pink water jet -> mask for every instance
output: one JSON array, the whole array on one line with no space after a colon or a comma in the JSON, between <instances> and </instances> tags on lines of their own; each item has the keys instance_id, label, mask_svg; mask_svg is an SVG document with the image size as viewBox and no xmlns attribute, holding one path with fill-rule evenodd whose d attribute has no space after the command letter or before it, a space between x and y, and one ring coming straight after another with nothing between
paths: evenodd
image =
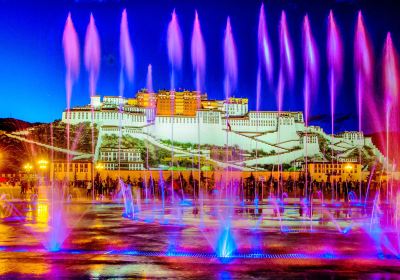
<instances>
[{"instance_id":1,"label":"pink water jet","mask_svg":"<svg viewBox=\"0 0 400 280\"><path fill-rule=\"evenodd\" d=\"M318 52L316 44L312 34L310 25L308 15L305 15L303 23L303 52L304 74L304 101L305 125L308 126L308 120L310 109L310 104L311 98L315 95L318 90L318 86L319 76L318 72L319 70L319 63Z\"/></svg>"},{"instance_id":2,"label":"pink water jet","mask_svg":"<svg viewBox=\"0 0 400 280\"><path fill-rule=\"evenodd\" d=\"M79 42L77 34L75 30L74 25L71 18L71 14L69 13L66 21L64 29L62 42L64 51L64 56L66 68L66 82L67 104L67 109L71 108L70 107L70 101L72 92L72 88L74 81L76 81L79 75L80 65Z\"/></svg>"},{"instance_id":3,"label":"pink water jet","mask_svg":"<svg viewBox=\"0 0 400 280\"><path fill-rule=\"evenodd\" d=\"M328 79L330 96L331 108L331 134L334 135L334 125L335 105L337 90L340 85L342 80L343 66L343 52L341 36L332 12L331 10L328 17L327 40L327 50L328 72Z\"/></svg>"},{"instance_id":4,"label":"pink water jet","mask_svg":"<svg viewBox=\"0 0 400 280\"><path fill-rule=\"evenodd\" d=\"M257 82L257 86L256 91L257 95L256 106L256 110L258 111L260 107L261 97L261 72L263 68L265 72L269 86L271 86L273 81L273 58L271 46L268 34L264 9L264 4L262 4L260 10L259 16L258 33L258 61Z\"/></svg>"},{"instance_id":5,"label":"pink water jet","mask_svg":"<svg viewBox=\"0 0 400 280\"><path fill-rule=\"evenodd\" d=\"M372 118L368 118L373 122L375 122L375 130L380 127L379 117L376 108L376 103L373 96L373 64L372 47L364 23L361 11L359 11L357 19L357 23L355 35L354 50L354 60L355 76L356 92L358 108L358 125L359 131L362 131L362 124L364 99L369 112L372 114Z\"/></svg>"},{"instance_id":6,"label":"pink water jet","mask_svg":"<svg viewBox=\"0 0 400 280\"><path fill-rule=\"evenodd\" d=\"M382 74L384 92L385 106L386 116L385 114L386 122L386 156L389 161L389 147L390 143L389 136L389 132L394 131L398 132L400 127L399 126L399 113L398 105L399 83L400 80L399 73L398 55L393 44L390 32L387 35L384 47L383 56L383 76ZM392 161L398 161L398 155L399 155L397 151L393 151L395 154L390 155Z\"/></svg>"},{"instance_id":7,"label":"pink water jet","mask_svg":"<svg viewBox=\"0 0 400 280\"><path fill-rule=\"evenodd\" d=\"M197 10L195 13L195 18L193 28L191 46L191 57L192 61L193 69L195 73L195 79L196 89L199 93L204 91L205 87L206 60L206 51L205 44L202 33L199 20Z\"/></svg>"},{"instance_id":8,"label":"pink water jet","mask_svg":"<svg viewBox=\"0 0 400 280\"><path fill-rule=\"evenodd\" d=\"M153 65L149 64L147 70L146 83L146 87L149 93L154 93L152 77L152 66Z\"/></svg>"},{"instance_id":9,"label":"pink water jet","mask_svg":"<svg viewBox=\"0 0 400 280\"><path fill-rule=\"evenodd\" d=\"M280 66L278 82L277 95L277 99L278 111L282 111L283 99L283 95L286 87L292 87L294 82L294 60L293 49L289 34L286 18L286 13L282 10L279 31L280 53Z\"/></svg>"},{"instance_id":10,"label":"pink water jet","mask_svg":"<svg viewBox=\"0 0 400 280\"><path fill-rule=\"evenodd\" d=\"M120 27L120 62L121 66L120 79L120 86L119 88L120 92L120 96L123 96L124 90L124 74L129 82L133 83L134 71L134 57L133 50L130 38L129 31L127 15L126 9L123 9Z\"/></svg>"},{"instance_id":11,"label":"pink water jet","mask_svg":"<svg viewBox=\"0 0 400 280\"><path fill-rule=\"evenodd\" d=\"M96 86L99 74L100 68L101 50L100 45L100 41L94 18L91 13L89 23L86 32L84 52L84 58L85 66L89 74L89 83L90 95L92 96L96 94Z\"/></svg>"},{"instance_id":12,"label":"pink water jet","mask_svg":"<svg viewBox=\"0 0 400 280\"><path fill-rule=\"evenodd\" d=\"M223 45L224 55L224 67L225 71L224 86L225 98L227 99L233 94L236 89L238 76L237 52L231 26L230 19L228 16L226 27L224 41Z\"/></svg>"},{"instance_id":13,"label":"pink water jet","mask_svg":"<svg viewBox=\"0 0 400 280\"><path fill-rule=\"evenodd\" d=\"M64 51L64 56L66 68L66 76L65 80L67 103L67 114L70 115L70 102L71 100L73 83L78 79L80 67L80 63L79 42L78 37L76 32L71 18L71 14L69 13L66 21L64 29L62 42ZM69 149L70 143L69 137L70 133L70 126L67 122L67 149Z\"/></svg>"},{"instance_id":14,"label":"pink water jet","mask_svg":"<svg viewBox=\"0 0 400 280\"><path fill-rule=\"evenodd\" d=\"M178 20L175 10L173 10L171 21L169 23L167 33L167 45L169 62L171 66L171 89L175 89L176 83L176 71L180 71L182 66L183 50L183 41L181 31Z\"/></svg>"},{"instance_id":15,"label":"pink water jet","mask_svg":"<svg viewBox=\"0 0 400 280\"><path fill-rule=\"evenodd\" d=\"M393 109L394 105L396 105L398 101L397 100L399 92L399 77L398 60L398 56L392 41L391 34L390 31L387 35L384 48L383 61L383 74L384 88L386 108L389 111Z\"/></svg>"}]
</instances>

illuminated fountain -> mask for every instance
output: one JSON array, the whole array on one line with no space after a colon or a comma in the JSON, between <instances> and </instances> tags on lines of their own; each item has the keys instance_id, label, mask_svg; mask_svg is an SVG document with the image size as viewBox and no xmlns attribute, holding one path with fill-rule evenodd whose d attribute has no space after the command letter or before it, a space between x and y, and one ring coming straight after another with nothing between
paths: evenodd
<instances>
[{"instance_id":1,"label":"illuminated fountain","mask_svg":"<svg viewBox=\"0 0 400 280\"><path fill-rule=\"evenodd\" d=\"M353 255L360 258L378 257L396 258L400 254L398 231L400 198L395 184L386 185L386 201L382 200L381 187L370 191L371 178L369 178L366 196L362 198L355 189L347 189L342 203L334 194L326 198L323 191L315 189L307 175L294 183L295 194L301 184L305 184L306 195L292 197L289 191L284 191L283 180L271 177L257 180L252 172L247 178L238 178L230 166L228 149L234 134L230 129L230 117L227 109L223 125L226 131L226 152L225 167L213 181L210 189L207 181L212 178L202 179L200 120L198 115L198 150L192 160L197 156L196 175L192 177L194 190L190 191L184 187L184 178L174 170L174 134L186 131L174 131L173 120L171 127L172 148L170 166L170 179L166 178L162 171L155 171L140 184L134 185L119 174L118 197L113 202L124 202L114 207L123 212L122 216L127 219L116 222L142 227L142 236L147 234L143 228L154 227L157 233L167 233L159 239L167 245L157 250L138 250L118 244L123 250L115 249L113 244L102 247L95 254L115 254L154 257L193 257L214 258L226 262L236 259L288 258L311 259L339 259L348 257L346 249L340 250L333 242L337 240L349 240L354 236L363 242L369 242L371 248L359 248L361 253ZM376 118L375 128L400 128L397 121L399 80L397 55L389 32L386 40L383 58L383 75L385 94L385 119L379 117L373 90L373 67L371 47L361 14L359 12L354 43L355 77L360 132L367 112ZM263 4L260 9L257 36L257 47L258 61L256 82L257 112L261 111L261 99L270 98L269 92L275 92L279 116L284 112L289 96L288 92L293 91L295 82L295 59L287 21L286 13L282 11L279 26L279 56L278 73L274 76L273 51L267 28L267 20ZM318 51L307 14L302 23L302 65L305 136L309 131L310 114L318 89L320 68ZM45 249L52 252L71 253L63 248L63 243L70 235L71 227L66 227L71 217L65 197L68 181L59 186L53 185L48 198L48 230L44 243ZM333 141L336 100L342 81L344 59L339 29L331 11L328 16L327 59L330 102L331 132ZM224 73L223 87L226 100L235 95L240 77L236 46L230 18L228 16L222 46ZM183 57L183 39L177 15L174 9L167 29L167 47L170 70L170 90L174 92L180 83ZM134 77L134 56L129 32L127 14L125 9L121 18L119 47L120 55L119 96L123 97ZM206 48L197 12L195 12L191 43L191 57L194 85L198 94L206 90ZM79 76L79 47L76 33L69 14L65 28L63 42L67 72L66 77L67 111L69 111L73 84ZM86 32L84 55L85 66L89 74L89 94L94 97L100 69L100 40L92 14ZM304 239L328 243L315 248L307 248L299 253L294 243L277 248L265 241L271 236L286 236L290 238L296 234L299 238L299 244ZM147 91L153 93L152 65L148 65L146 81ZM123 120L121 103L119 107L119 150L121 146ZM188 232L194 232L197 239L188 241L181 237ZM386 155L389 155L390 137L386 136ZM76 144L70 147L69 130L68 125L68 150L75 150ZM92 155L95 155L93 128L92 130ZM304 154L307 167L307 141ZM281 171L281 161L279 157L276 163ZM1 205L6 201L5 196L0 196ZM392 168L388 160L386 170ZM147 239L152 244L159 241ZM146 161L149 152L146 145ZM92 189L92 200L96 199ZM138 243L131 246L145 246ZM92 129L94 121L92 109ZM247 138L257 138L256 134Z\"/></svg>"},{"instance_id":2,"label":"illuminated fountain","mask_svg":"<svg viewBox=\"0 0 400 280\"><path fill-rule=\"evenodd\" d=\"M314 235L325 234L327 243L334 236L362 235L365 240L372 240L379 256L396 257L399 253L397 233L397 218L390 218L392 209L398 210L398 201L391 206L383 202L378 190L368 198L368 192L362 203L356 189L347 193L343 204L332 193L332 197L326 198L321 190L313 190L312 182L305 177L306 198L294 200L286 193L282 191L265 190L254 182L252 197L249 198L243 187L243 182L234 178L228 166L215 183L213 194L204 195L205 187L199 181L199 197L188 203L188 196L181 187L179 196L174 191L173 184L180 184L178 179L167 183L161 175L159 181L160 197L153 195L151 207L142 205L140 201L128 195L124 216L133 219L138 223L153 223L168 228L177 226L183 230L197 229L212 251L198 247L189 252L179 251L180 238L170 237L166 256L194 256L215 257L224 262L229 259L242 258L273 258L263 240L269 232L280 232L286 234L298 233ZM303 22L302 37L304 77L303 90L306 134L308 128L311 108L318 92L319 76L319 55L307 14ZM339 31L331 10L328 17L328 27L326 56L328 63L328 79L330 99L331 133L334 134L335 100L342 81L343 65L343 49ZM285 12L282 11L279 30L280 55L276 91L278 111L282 112L285 101L285 92L292 90L295 81L294 53L288 29ZM261 89L263 80L269 88L274 85L272 49L267 31L264 7L260 8L258 35L257 112L264 97ZM372 93L363 87L372 87L366 80L371 79L369 49L366 32L359 14L355 41L355 62L357 93L368 95L364 102L372 103ZM223 43L224 68L225 72L223 84L226 99L234 95L239 77L238 72L237 52L234 40L230 18L228 16ZM200 92L204 90L205 70L205 49L197 13L195 13L191 50L195 87ZM168 30L168 53L171 69L171 90L176 87L177 72L181 70L182 56L182 37L174 10ZM328 243L326 247L303 252L290 251L294 254L288 254L287 258L336 258ZM389 34L386 43L384 58L385 76L397 77L395 55ZM396 84L390 79L386 79L386 100L391 101L397 92ZM229 115L226 114L226 143L229 147ZM141 211L130 214L137 204ZM359 102L359 120L363 114ZM299 213L297 218L292 217L294 211ZM371 183L371 178L368 184L368 190ZM172 135L177 132L172 130Z\"/></svg>"}]
</instances>

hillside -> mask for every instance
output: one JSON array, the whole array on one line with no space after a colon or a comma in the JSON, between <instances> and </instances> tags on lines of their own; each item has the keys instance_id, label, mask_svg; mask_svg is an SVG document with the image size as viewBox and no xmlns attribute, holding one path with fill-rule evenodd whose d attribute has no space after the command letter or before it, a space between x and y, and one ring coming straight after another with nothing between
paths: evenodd
<instances>
[{"instance_id":1,"label":"hillside","mask_svg":"<svg viewBox=\"0 0 400 280\"><path fill-rule=\"evenodd\" d=\"M32 123L16 119L12 118L0 118L0 130L8 133L16 131L23 130L40 124L42 123Z\"/></svg>"},{"instance_id":2,"label":"hillside","mask_svg":"<svg viewBox=\"0 0 400 280\"><path fill-rule=\"evenodd\" d=\"M22 166L27 162L35 162L41 158L51 159L52 157L57 158L64 158L66 155L60 152L55 152L50 149L33 144L10 137L6 133L31 128L29 134L20 136L36 142L66 149L68 147L66 133L66 125L58 121L48 124L30 123L13 119L3 120L5 134L0 132L0 173L17 172L22 171ZM70 126L70 149L86 153L90 153L92 149L92 131L90 125L86 123L74 126ZM94 134L95 140L97 137L97 129L95 129Z\"/></svg>"}]
</instances>

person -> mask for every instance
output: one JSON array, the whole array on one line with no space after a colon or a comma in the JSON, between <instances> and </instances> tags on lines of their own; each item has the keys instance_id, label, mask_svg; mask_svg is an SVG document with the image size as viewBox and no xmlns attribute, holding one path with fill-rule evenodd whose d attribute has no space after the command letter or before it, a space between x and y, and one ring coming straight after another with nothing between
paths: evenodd
<instances>
[{"instance_id":1,"label":"person","mask_svg":"<svg viewBox=\"0 0 400 280\"><path fill-rule=\"evenodd\" d=\"M87 192L87 197L89 197L91 195L92 183L93 182L89 181L87 183L87 188L86 186Z\"/></svg>"}]
</instances>

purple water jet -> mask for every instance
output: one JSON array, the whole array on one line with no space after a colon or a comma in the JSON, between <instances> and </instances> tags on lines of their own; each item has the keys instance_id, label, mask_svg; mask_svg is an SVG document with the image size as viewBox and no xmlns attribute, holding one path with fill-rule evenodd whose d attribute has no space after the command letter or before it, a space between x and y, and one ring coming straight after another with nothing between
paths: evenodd
<instances>
[{"instance_id":1,"label":"purple water jet","mask_svg":"<svg viewBox=\"0 0 400 280\"><path fill-rule=\"evenodd\" d=\"M223 45L224 55L224 67L225 71L224 86L225 97L227 101L231 95L236 89L238 76L237 52L231 26L230 19L228 16L226 27L224 41Z\"/></svg>"},{"instance_id":2,"label":"purple water jet","mask_svg":"<svg viewBox=\"0 0 400 280\"><path fill-rule=\"evenodd\" d=\"M260 10L259 16L258 31L258 61L257 84L257 91L256 110L258 111L260 106L261 98L261 69L264 69L265 71L268 83L271 87L273 80L273 59L271 46L268 34L264 9L264 4L262 4Z\"/></svg>"},{"instance_id":3,"label":"purple water jet","mask_svg":"<svg viewBox=\"0 0 400 280\"><path fill-rule=\"evenodd\" d=\"M294 82L294 58L292 45L289 34L286 18L286 12L282 11L279 29L280 54L280 66L278 82L277 95L277 99L278 111L282 110L283 97L284 91L287 86L292 87Z\"/></svg>"},{"instance_id":4,"label":"purple water jet","mask_svg":"<svg viewBox=\"0 0 400 280\"><path fill-rule=\"evenodd\" d=\"M69 114L70 104L72 94L72 90L73 84L77 79L79 75L80 61L79 46L79 42L78 37L76 32L71 18L71 14L69 13L66 21L64 29L62 42L64 51L64 56L66 68L66 76L65 80L67 103L67 114ZM70 133L70 126L68 122L67 126L67 149L69 149L70 141L69 137Z\"/></svg>"},{"instance_id":5,"label":"purple water jet","mask_svg":"<svg viewBox=\"0 0 400 280\"><path fill-rule=\"evenodd\" d=\"M101 57L100 41L94 18L91 13L89 23L86 32L84 54L84 58L85 66L89 74L89 83L90 95L92 96L96 94L96 86L98 78L100 67L100 55Z\"/></svg>"},{"instance_id":6,"label":"purple water jet","mask_svg":"<svg viewBox=\"0 0 400 280\"><path fill-rule=\"evenodd\" d=\"M167 33L167 45L169 62L171 66L171 89L175 89L176 83L176 71L180 70L182 65L183 49L183 41L181 32L177 16L175 10L173 10L171 21L169 23Z\"/></svg>"},{"instance_id":7,"label":"purple water jet","mask_svg":"<svg viewBox=\"0 0 400 280\"><path fill-rule=\"evenodd\" d=\"M84 52L84 58L85 66L89 74L89 88L90 96L94 96L96 93L96 87L99 74L101 54L100 41L94 18L91 13L89 23L86 32ZM92 154L94 154L95 144L94 129L93 125L94 113L94 109L92 106L92 110L91 114L92 118L91 135L92 136L91 147Z\"/></svg>"},{"instance_id":8,"label":"purple water jet","mask_svg":"<svg viewBox=\"0 0 400 280\"><path fill-rule=\"evenodd\" d=\"M342 79L343 65L343 54L342 43L339 31L334 18L332 10L330 12L328 17L327 44L327 50L328 72L328 79L330 96L331 108L331 134L334 135L334 124L335 104L337 89L340 85Z\"/></svg>"},{"instance_id":9,"label":"purple water jet","mask_svg":"<svg viewBox=\"0 0 400 280\"><path fill-rule=\"evenodd\" d=\"M318 56L318 52L315 41L312 34L308 17L308 15L305 15L303 23L303 52L304 74L304 101L305 125L308 126L308 120L310 108L310 103L312 95L316 93L318 89L318 72L319 68Z\"/></svg>"},{"instance_id":10,"label":"purple water jet","mask_svg":"<svg viewBox=\"0 0 400 280\"><path fill-rule=\"evenodd\" d=\"M147 70L146 83L146 87L149 93L153 93L154 91L153 87L152 72L152 66L153 65L149 64Z\"/></svg>"},{"instance_id":11,"label":"purple water jet","mask_svg":"<svg viewBox=\"0 0 400 280\"><path fill-rule=\"evenodd\" d=\"M385 102L385 107L386 115L385 113L386 123L386 154L388 164L389 162L389 131L399 131L399 112L398 105L399 83L400 79L399 75L398 62L398 56L393 44L390 32L387 35L384 47L383 56L383 83ZM398 158L398 153L392 156L392 160ZM395 153L397 151L392 151Z\"/></svg>"},{"instance_id":12,"label":"purple water jet","mask_svg":"<svg viewBox=\"0 0 400 280\"><path fill-rule=\"evenodd\" d=\"M77 34L75 30L74 25L71 18L71 14L69 13L66 21L63 36L62 44L63 44L65 64L66 66L66 82L67 104L67 108L70 109L70 101L72 92L72 88L74 81L76 81L79 75L80 61L79 46L79 42Z\"/></svg>"},{"instance_id":13,"label":"purple water jet","mask_svg":"<svg viewBox=\"0 0 400 280\"><path fill-rule=\"evenodd\" d=\"M268 34L264 6L262 3L260 10L259 16L258 31L258 58L260 66L264 67L268 82L271 84L273 80L273 58L272 49L270 41Z\"/></svg>"},{"instance_id":14,"label":"purple water jet","mask_svg":"<svg viewBox=\"0 0 400 280\"><path fill-rule=\"evenodd\" d=\"M354 60L355 76L356 92L358 108L358 127L360 132L362 129L363 104L363 100L366 100L368 103L369 109L373 110L374 108L375 102L372 101L373 79L373 65L371 44L367 33L365 28L363 19L361 11L359 11L357 19L357 23L355 36L354 49ZM375 113L372 119L376 121L378 117Z\"/></svg>"},{"instance_id":15,"label":"purple water jet","mask_svg":"<svg viewBox=\"0 0 400 280\"><path fill-rule=\"evenodd\" d=\"M390 32L387 35L384 48L383 59L383 75L386 111L389 115L397 101L399 90L399 81L398 60L398 56L393 44Z\"/></svg>"},{"instance_id":16,"label":"purple water jet","mask_svg":"<svg viewBox=\"0 0 400 280\"><path fill-rule=\"evenodd\" d=\"M134 70L134 57L133 50L130 38L129 31L126 9L123 9L120 27L120 61L121 67L119 88L120 96L123 96L125 84L124 83L124 73L129 82L133 82Z\"/></svg>"},{"instance_id":17,"label":"purple water jet","mask_svg":"<svg viewBox=\"0 0 400 280\"><path fill-rule=\"evenodd\" d=\"M206 60L206 50L204 41L201 29L197 11L195 13L195 18L193 28L192 38L191 45L191 57L192 61L193 69L195 73L195 79L196 89L199 93L204 91L205 85Z\"/></svg>"}]
</instances>

